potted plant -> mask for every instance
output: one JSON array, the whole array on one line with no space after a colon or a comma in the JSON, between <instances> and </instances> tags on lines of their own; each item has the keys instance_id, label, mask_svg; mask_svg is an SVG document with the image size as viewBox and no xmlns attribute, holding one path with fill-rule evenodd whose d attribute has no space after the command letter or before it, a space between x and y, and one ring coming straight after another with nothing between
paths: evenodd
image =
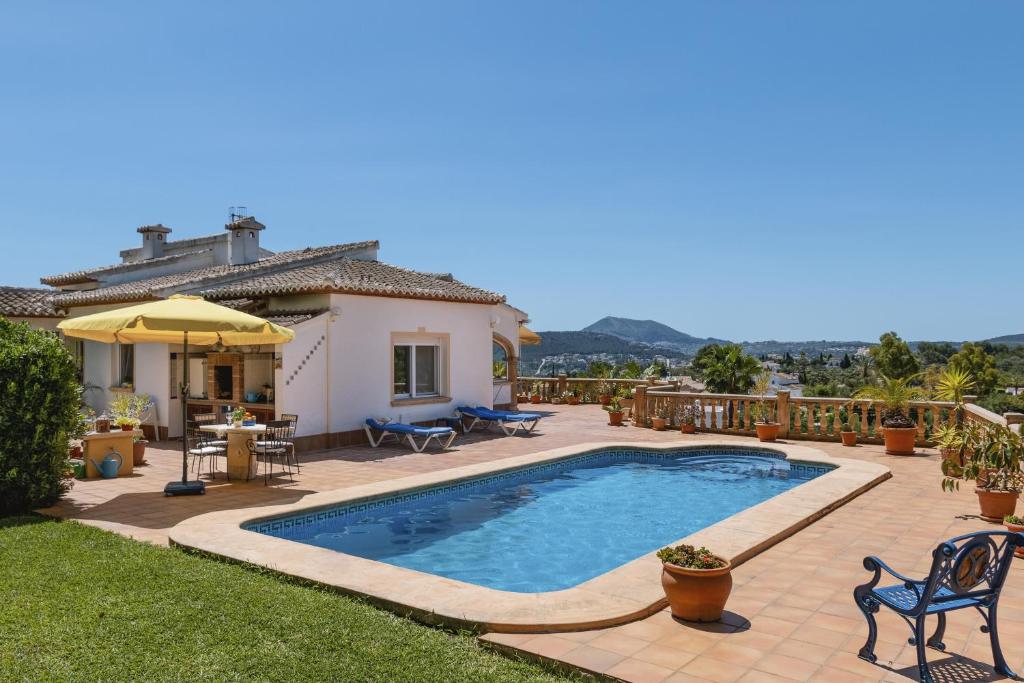
<instances>
[{"instance_id":1,"label":"potted plant","mask_svg":"<svg viewBox=\"0 0 1024 683\"><path fill-rule=\"evenodd\" d=\"M1013 514L1024 483L1021 468L1024 443L1021 436L1004 425L990 424L976 431L969 449L964 449L962 466L957 465L953 460L944 460L942 464L943 478L942 485L944 490L951 491L958 489L961 481L973 481L981 510L980 516L987 521L1000 522L1007 516Z\"/></svg>"},{"instance_id":2,"label":"potted plant","mask_svg":"<svg viewBox=\"0 0 1024 683\"><path fill-rule=\"evenodd\" d=\"M133 466L139 466L145 464L145 451L149 441L141 437L136 437L133 441Z\"/></svg>"},{"instance_id":3,"label":"potted plant","mask_svg":"<svg viewBox=\"0 0 1024 683\"><path fill-rule=\"evenodd\" d=\"M241 407L236 407L231 413L233 427L237 428L241 428L246 415L246 410Z\"/></svg>"},{"instance_id":4,"label":"potted plant","mask_svg":"<svg viewBox=\"0 0 1024 683\"><path fill-rule=\"evenodd\" d=\"M954 403L954 424L959 425L963 423L964 406L967 393L975 388L976 384L969 372L955 367L949 367L942 371L939 376L934 389L934 399L942 401L950 401Z\"/></svg>"},{"instance_id":5,"label":"potted plant","mask_svg":"<svg viewBox=\"0 0 1024 683\"><path fill-rule=\"evenodd\" d=\"M656 407L655 415L651 419L652 428L657 431L664 431L667 425L669 416L669 410L667 406L663 404Z\"/></svg>"},{"instance_id":6,"label":"potted plant","mask_svg":"<svg viewBox=\"0 0 1024 683\"><path fill-rule=\"evenodd\" d=\"M137 419L125 416L118 416L120 417L115 417L114 422L122 431L133 431L139 423Z\"/></svg>"},{"instance_id":7,"label":"potted plant","mask_svg":"<svg viewBox=\"0 0 1024 683\"><path fill-rule=\"evenodd\" d=\"M1024 532L1024 517L1019 517L1015 515L1008 515L1004 518L1003 522L1008 531L1019 533ZM1024 558L1024 547L1018 546L1015 551L1015 556L1022 558Z\"/></svg>"},{"instance_id":8,"label":"potted plant","mask_svg":"<svg viewBox=\"0 0 1024 683\"><path fill-rule=\"evenodd\" d=\"M880 406L884 436L885 452L891 455L914 455L917 427L908 415L910 402L924 397L921 389L908 385L913 377L896 379L882 375L877 383L865 386L856 393L856 397L869 399L880 402Z\"/></svg>"},{"instance_id":9,"label":"potted plant","mask_svg":"<svg viewBox=\"0 0 1024 683\"><path fill-rule=\"evenodd\" d=\"M568 390L563 393L563 398L565 403L569 405L579 405L580 401L577 389Z\"/></svg>"},{"instance_id":10,"label":"potted plant","mask_svg":"<svg viewBox=\"0 0 1024 683\"><path fill-rule=\"evenodd\" d=\"M666 547L656 553L663 563L661 581L673 616L686 621L703 622L712 622L720 619L732 588L731 565L729 561L715 555L705 547L696 548L691 545L681 545L674 547Z\"/></svg>"},{"instance_id":11,"label":"potted plant","mask_svg":"<svg viewBox=\"0 0 1024 683\"><path fill-rule=\"evenodd\" d=\"M699 414L699 407L694 401L683 406L680 415L680 427L682 433L691 434L696 433L697 421Z\"/></svg>"},{"instance_id":12,"label":"potted plant","mask_svg":"<svg viewBox=\"0 0 1024 683\"><path fill-rule=\"evenodd\" d=\"M843 446L850 447L856 446L857 440L857 434L850 423L854 415L852 402L845 405L845 418L841 420L840 429L840 435Z\"/></svg>"},{"instance_id":13,"label":"potted plant","mask_svg":"<svg viewBox=\"0 0 1024 683\"><path fill-rule=\"evenodd\" d=\"M597 384L598 401L603 406L608 406L615 392L613 385L606 380L603 380Z\"/></svg>"},{"instance_id":14,"label":"potted plant","mask_svg":"<svg viewBox=\"0 0 1024 683\"><path fill-rule=\"evenodd\" d=\"M766 370L759 374L755 379L752 391L759 396L755 408L755 428L759 441L766 442L774 442L777 438L780 424L772 419L771 411L767 399L767 395L771 385L771 373Z\"/></svg>"},{"instance_id":15,"label":"potted plant","mask_svg":"<svg viewBox=\"0 0 1024 683\"><path fill-rule=\"evenodd\" d=\"M624 414L621 405L620 400L618 396L613 396L609 398L609 404L604 406L603 409L608 412L609 425L614 426L621 426L622 424Z\"/></svg>"},{"instance_id":16,"label":"potted plant","mask_svg":"<svg viewBox=\"0 0 1024 683\"><path fill-rule=\"evenodd\" d=\"M541 404L541 391L539 383L534 383L531 387L530 400L530 404Z\"/></svg>"}]
</instances>

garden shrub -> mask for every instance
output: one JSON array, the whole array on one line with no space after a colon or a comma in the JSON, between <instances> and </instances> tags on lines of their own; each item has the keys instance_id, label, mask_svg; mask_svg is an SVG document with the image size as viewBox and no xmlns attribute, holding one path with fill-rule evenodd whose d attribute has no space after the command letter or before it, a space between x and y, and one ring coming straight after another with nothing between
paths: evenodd
<instances>
[{"instance_id":1,"label":"garden shrub","mask_svg":"<svg viewBox=\"0 0 1024 683\"><path fill-rule=\"evenodd\" d=\"M31 329L25 323L15 323L0 317L0 515L15 513L53 504L70 486L70 471L67 463L69 440L80 435L81 421L79 412L81 389L78 383L75 362L61 340L54 333Z\"/></svg>"}]
</instances>

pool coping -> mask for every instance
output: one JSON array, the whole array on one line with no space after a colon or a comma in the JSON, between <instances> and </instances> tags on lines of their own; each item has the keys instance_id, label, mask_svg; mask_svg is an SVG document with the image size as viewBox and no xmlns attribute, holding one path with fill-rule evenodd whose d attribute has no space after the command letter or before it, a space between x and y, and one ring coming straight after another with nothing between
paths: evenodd
<instances>
[{"instance_id":1,"label":"pool coping","mask_svg":"<svg viewBox=\"0 0 1024 683\"><path fill-rule=\"evenodd\" d=\"M706 546L738 565L892 476L888 467L875 463L831 456L818 449L789 443L753 444L748 440L718 437L712 441L657 443L586 443L520 456L311 494L295 503L212 512L186 519L171 529L168 536L172 545L262 567L366 599L395 612L428 623L481 631L514 632L555 632L598 628L640 619L662 609L667 604L660 583L660 562L652 552L569 589L537 593L515 593L488 588L246 530L243 525L281 516L374 499L541 464L608 448L656 451L699 450L723 446L763 448L782 453L786 459L831 465L835 469L676 541Z\"/></svg>"}]
</instances>

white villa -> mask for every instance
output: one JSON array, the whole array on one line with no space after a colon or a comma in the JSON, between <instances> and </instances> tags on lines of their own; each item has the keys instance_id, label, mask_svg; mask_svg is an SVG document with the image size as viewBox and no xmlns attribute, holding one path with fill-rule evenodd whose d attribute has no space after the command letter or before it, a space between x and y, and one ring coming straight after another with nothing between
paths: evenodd
<instances>
[{"instance_id":1,"label":"white villa","mask_svg":"<svg viewBox=\"0 0 1024 683\"><path fill-rule=\"evenodd\" d=\"M120 263L40 278L51 289L0 287L0 315L52 330L60 320L182 293L192 294L269 319L296 332L293 342L279 346L190 349L190 413L215 411L241 405L263 419L298 414L297 447L304 449L332 447L362 441L362 425L368 416L387 416L406 422L426 422L453 415L456 405L513 406L520 327L527 319L526 313L505 303L505 296L464 284L449 274L417 272L378 261L378 241L357 242L274 253L259 246L264 226L249 216L228 224L220 234L170 241L171 229L158 224L138 228L141 246L120 252ZM87 402L100 412L115 392L130 391L152 395L156 410L149 426L160 438L180 436L181 404L178 387L183 375L182 348L164 344L113 345L68 339L80 363Z\"/></svg>"}]
</instances>

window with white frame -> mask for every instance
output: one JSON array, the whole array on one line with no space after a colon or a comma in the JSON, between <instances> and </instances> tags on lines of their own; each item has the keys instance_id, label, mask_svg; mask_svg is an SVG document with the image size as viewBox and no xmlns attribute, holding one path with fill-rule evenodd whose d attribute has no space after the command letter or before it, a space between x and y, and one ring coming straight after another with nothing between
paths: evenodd
<instances>
[{"instance_id":1,"label":"window with white frame","mask_svg":"<svg viewBox=\"0 0 1024 683\"><path fill-rule=\"evenodd\" d=\"M446 388L444 384L447 346L438 338L408 339L399 337L393 341L393 378L392 395L394 399L406 399L444 396Z\"/></svg>"}]
</instances>

